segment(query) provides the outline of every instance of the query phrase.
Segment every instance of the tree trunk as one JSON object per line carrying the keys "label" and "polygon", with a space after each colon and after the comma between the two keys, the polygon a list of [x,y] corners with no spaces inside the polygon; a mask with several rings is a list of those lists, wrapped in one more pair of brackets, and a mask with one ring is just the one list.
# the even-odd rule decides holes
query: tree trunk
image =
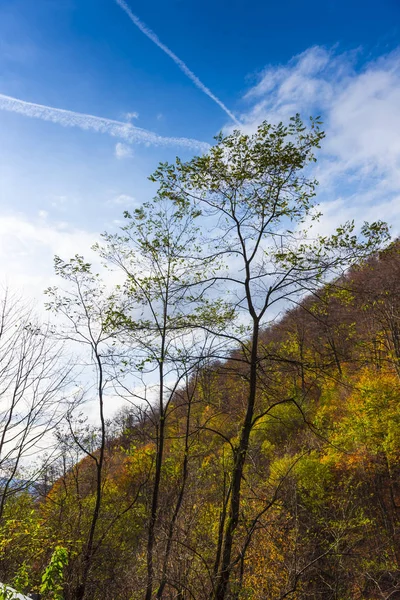
{"label": "tree trunk", "polygon": [[232,476],[232,482],[231,499],[229,509],[229,514],[225,530],[222,559],[217,578],[217,584],[212,597],[216,600],[224,600],[227,593],[232,569],[231,558],[234,539],[234,534],[238,524],[241,498],[241,485],[248,448],[253,419],[256,396],[257,382],[258,344],[259,334],[259,320],[254,318],[253,321],[253,331],[250,364],[249,393],[248,398],[246,416],[242,427],[240,441],[235,453],[235,458]]}

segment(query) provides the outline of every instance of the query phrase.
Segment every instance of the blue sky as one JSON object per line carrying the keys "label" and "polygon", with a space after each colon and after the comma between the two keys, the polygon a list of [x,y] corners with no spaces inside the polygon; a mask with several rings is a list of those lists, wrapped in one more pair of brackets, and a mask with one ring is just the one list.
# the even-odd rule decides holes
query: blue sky
{"label": "blue sky", "polygon": [[[77,252],[85,253],[101,231],[118,228],[123,210],[146,199],[154,190],[147,178],[160,160],[172,160],[177,154],[186,159],[205,148],[219,130],[229,131],[234,123],[227,113],[231,111],[245,131],[253,131],[261,119],[286,119],[297,110],[304,116],[323,114],[327,136],[318,167],[320,198],[326,213],[320,230],[327,230],[344,219],[385,218],[392,224],[394,234],[400,231],[400,7],[398,0],[347,0],[263,2],[259,0],[168,0],[127,0],[127,8],[158,36],[162,43],[191,69],[192,79],[164,51],[137,26],[122,5],[113,0],[0,0],[0,257],[3,265],[1,279],[40,298],[40,291],[52,283],[52,257],[56,252],[66,258]],[[211,91],[209,95],[192,81],[196,77]],[[100,120],[54,110],[61,109],[104,119]]]}

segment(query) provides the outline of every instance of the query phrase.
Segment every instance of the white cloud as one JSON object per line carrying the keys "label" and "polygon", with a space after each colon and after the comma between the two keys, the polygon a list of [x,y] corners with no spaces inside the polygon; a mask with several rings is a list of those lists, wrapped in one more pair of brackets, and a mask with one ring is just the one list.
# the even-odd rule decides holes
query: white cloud
{"label": "white cloud", "polygon": [[13,289],[20,289],[29,297],[41,298],[44,289],[55,283],[55,279],[53,271],[53,258],[55,254],[59,255],[67,260],[76,254],[83,254],[90,260],[97,261],[97,256],[89,250],[98,237],[97,234],[80,229],[73,228],[62,222],[50,222],[41,214],[36,222],[19,213],[11,215],[0,215],[0,259],[2,266],[0,283],[8,285]]}
{"label": "white cloud", "polygon": [[[315,82],[315,74],[328,66],[330,55],[324,48],[318,47],[313,47],[290,60],[286,66],[272,67],[268,67],[262,72],[259,83],[249,90],[245,96],[246,99],[262,98],[275,91],[277,92],[275,101],[272,96],[264,99],[276,103],[278,98],[285,92],[296,90],[296,94],[309,92]],[[297,83],[301,81],[306,81],[306,88],[299,88]]]}
{"label": "white cloud", "polygon": [[[94,272],[102,272],[102,266],[98,255],[91,250],[91,246],[99,239],[99,234],[75,228],[63,222],[50,222],[41,215],[35,220],[29,219],[23,214],[0,215],[0,261],[2,265],[0,280],[1,289],[7,288],[27,299],[34,307],[36,313],[44,319],[52,318],[46,310],[44,305],[46,298],[43,291],[53,285],[66,287],[67,283],[54,275],[53,260],[55,254],[66,260],[77,254],[83,255],[93,266]],[[98,423],[98,406],[91,401],[82,406],[83,411],[93,423]],[[122,283],[123,277],[119,271],[108,270],[105,281],[110,290],[115,284]],[[122,400],[114,396],[107,400],[107,416],[111,417],[116,410],[124,404]],[[75,355],[86,351],[71,341],[66,341],[64,353]],[[90,381],[90,374],[82,371],[81,374],[83,382]]]}
{"label": "white cloud", "polygon": [[125,115],[126,120],[130,121],[134,119],[138,119],[139,118],[139,114],[136,112],[127,112]]}
{"label": "white cloud", "polygon": [[241,116],[247,127],[254,126],[265,118],[272,120],[286,119],[297,112],[312,113],[317,109],[325,112],[335,101],[337,92],[349,83],[355,75],[354,64],[357,56],[357,52],[349,52],[337,55],[333,50],[315,46],[292,58],[287,65],[282,65],[277,67],[269,66],[261,73],[258,83],[245,94],[244,99],[251,107]]}
{"label": "white cloud", "polygon": [[119,143],[115,145],[115,157],[119,160],[121,160],[125,158],[131,158],[133,155],[133,151],[131,147],[126,144],[122,144],[121,142],[117,142]]}
{"label": "white cloud", "polygon": [[291,59],[288,64],[275,67],[269,66],[262,72],[256,85],[247,92],[244,98],[247,107],[241,116],[244,123],[243,129],[251,134],[263,119],[275,122],[286,119],[298,112],[306,119],[310,115],[321,115],[327,136],[322,145],[317,168],[317,175],[320,182],[319,197],[323,204],[323,208],[332,216],[324,223],[338,224],[337,216],[359,220],[387,219],[393,226],[393,233],[397,235],[400,231],[400,121],[400,49],[363,65],[362,69],[356,66],[362,57],[360,50],[340,54],[335,51],[319,47],[313,47]]}
{"label": "white cloud", "polygon": [[117,159],[121,160],[125,158],[129,158],[133,156],[133,152],[131,147],[126,144],[125,144],[118,142],[115,147],[115,155]]}
{"label": "white cloud", "polygon": [[111,205],[128,207],[137,204],[137,203],[136,199],[132,196],[125,194],[119,194],[111,199],[111,200],[107,203]]}
{"label": "white cloud", "polygon": [[342,91],[338,90],[338,94],[331,106],[329,124],[333,134],[328,141],[328,149],[347,162],[348,166],[364,166],[368,171],[376,170],[387,173],[400,166],[400,66],[397,55],[395,63],[392,56],[385,61],[371,65],[364,73],[352,79]]}
{"label": "white cloud", "polygon": [[164,137],[147,130],[133,126],[131,123],[122,122],[114,120],[43,105],[36,104],[1,94],[0,95],[0,110],[8,111],[18,113],[31,118],[35,118],[56,123],[65,127],[77,127],[83,130],[90,130],[99,133],[105,133],[114,137],[122,139],[129,143],[144,143],[145,145],[166,146],[179,146],[194,150],[207,151],[210,146],[206,143],[198,140],[187,138]]}

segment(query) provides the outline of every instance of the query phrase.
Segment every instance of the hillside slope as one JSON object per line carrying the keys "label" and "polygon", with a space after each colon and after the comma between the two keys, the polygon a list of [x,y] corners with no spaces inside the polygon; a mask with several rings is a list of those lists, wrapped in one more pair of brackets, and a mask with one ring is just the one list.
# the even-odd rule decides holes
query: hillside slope
{"label": "hillside slope", "polygon": [[[278,600],[282,598],[356,600],[400,598],[400,246],[398,242],[291,310],[262,333],[262,356],[258,368],[257,406],[243,484],[243,498],[235,549],[235,571],[229,597]],[[204,600],[209,597],[222,546],[222,535],[230,489],[230,465],[245,404],[246,359],[245,349],[224,362],[210,362],[177,391],[167,417],[167,442],[161,485],[162,504],[156,524],[155,570],[159,597]],[[134,411],[124,416],[122,431],[108,443],[100,524],[96,535],[94,564],[90,572],[89,597],[95,600],[105,597],[124,600],[143,599],[146,563],[146,535],[149,519],[157,432],[150,416]],[[38,575],[52,548],[61,544],[69,549],[70,559],[65,575],[65,600],[72,599],[94,501],[94,472],[91,459],[86,458],[64,473],[40,505],[22,495],[10,505],[8,527],[12,529],[13,541],[4,529],[0,578],[9,582],[24,561],[30,566],[32,580]],[[23,535],[28,529],[35,532],[30,541]]]}

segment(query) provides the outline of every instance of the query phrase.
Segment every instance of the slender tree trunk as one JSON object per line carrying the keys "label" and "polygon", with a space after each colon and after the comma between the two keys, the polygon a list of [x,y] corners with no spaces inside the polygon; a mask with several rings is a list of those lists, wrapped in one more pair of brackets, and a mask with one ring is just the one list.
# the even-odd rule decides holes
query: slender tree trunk
{"label": "slender tree trunk", "polygon": [[181,485],[173,515],[170,522],[168,530],[167,544],[164,556],[161,581],[157,591],[156,598],[161,600],[163,593],[167,581],[168,562],[170,554],[175,526],[182,504],[184,496],[188,474],[189,448],[190,423],[191,415],[191,398],[189,398],[188,410],[187,413],[185,433],[185,443]]}
{"label": "slender tree trunk", "polygon": [[160,411],[159,426],[159,433],[157,441],[156,458],[155,477],[152,496],[151,512],[148,532],[147,549],[147,576],[145,600],[151,600],[153,594],[154,578],[154,554],[155,528],[157,519],[160,487],[163,459],[165,435],[165,420],[163,396],[164,372],[164,366],[163,361],[165,338],[162,342],[161,359],[159,365],[159,407]]}
{"label": "slender tree trunk", "polygon": [[234,534],[238,524],[241,498],[241,485],[248,448],[254,413],[254,409],[256,397],[257,381],[258,344],[259,336],[259,322],[257,318],[253,318],[253,330],[250,365],[249,393],[248,398],[247,409],[241,432],[240,440],[235,455],[235,459],[232,476],[232,484],[231,497],[229,509],[229,514],[225,530],[222,559],[217,578],[217,584],[212,597],[216,600],[224,600],[227,593],[232,569],[231,558],[234,539]]}
{"label": "slender tree trunk", "polygon": [[100,411],[101,431],[101,442],[99,452],[99,457],[96,463],[96,496],[95,505],[92,517],[88,540],[83,560],[83,569],[81,581],[78,585],[76,593],[76,600],[83,600],[85,596],[88,579],[94,554],[94,539],[99,518],[102,498],[102,479],[105,449],[105,425],[103,395],[103,370],[100,357],[97,353],[96,357],[99,373],[98,391]]}
{"label": "slender tree trunk", "polygon": [[219,526],[216,556],[214,564],[213,569],[214,576],[217,576],[221,558],[222,550],[223,538],[225,526],[227,511],[227,506],[229,501],[230,493],[230,486],[228,486],[228,490],[226,490],[226,473],[224,473],[223,503],[222,510],[221,510]]}

